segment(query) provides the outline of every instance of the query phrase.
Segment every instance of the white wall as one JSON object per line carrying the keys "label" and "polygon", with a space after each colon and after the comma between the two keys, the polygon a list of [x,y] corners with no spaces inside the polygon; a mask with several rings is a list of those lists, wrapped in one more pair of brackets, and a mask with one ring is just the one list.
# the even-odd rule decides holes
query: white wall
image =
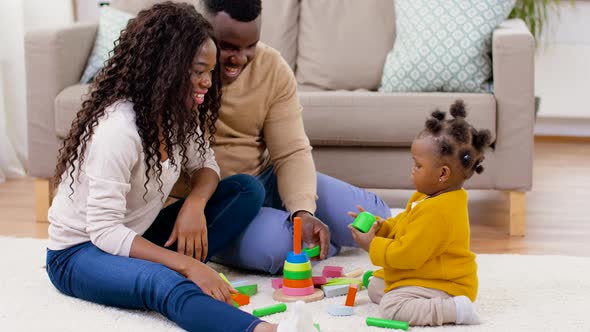
{"label": "white wall", "polygon": [[553,15],[547,31],[538,48],[535,61],[535,74],[536,94],[542,98],[535,132],[541,135],[590,136],[590,1],[576,1],[573,8],[568,2],[561,5],[560,17]]}
{"label": "white wall", "polygon": [[24,33],[30,30],[68,24],[73,22],[72,7],[71,0],[0,0],[0,58],[2,89],[3,101],[2,101],[6,119],[6,133],[21,163],[26,166],[27,161],[26,96],[25,66],[24,59]]}

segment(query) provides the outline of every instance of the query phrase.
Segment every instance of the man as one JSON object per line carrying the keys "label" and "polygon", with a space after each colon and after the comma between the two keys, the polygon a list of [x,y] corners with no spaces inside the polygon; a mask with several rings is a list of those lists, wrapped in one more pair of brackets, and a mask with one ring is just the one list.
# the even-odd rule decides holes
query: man
{"label": "man", "polygon": [[235,245],[216,257],[217,262],[248,269],[277,273],[281,271],[285,257],[292,248],[292,217],[300,217],[302,221],[302,240],[310,246],[321,245],[320,260],[337,253],[342,246],[356,246],[347,225],[352,221],[346,212],[355,210],[356,203],[385,218],[391,214],[386,204],[374,194],[320,173],[316,173],[309,141],[304,130],[302,118],[302,108],[297,93],[297,85],[293,72],[277,51],[259,41],[261,21],[261,0],[204,0],[201,9],[211,22],[220,46],[220,65],[223,84],[221,109],[217,125],[215,153],[223,178],[238,173],[245,173],[257,176],[266,188],[266,198],[260,213],[237,241]]}

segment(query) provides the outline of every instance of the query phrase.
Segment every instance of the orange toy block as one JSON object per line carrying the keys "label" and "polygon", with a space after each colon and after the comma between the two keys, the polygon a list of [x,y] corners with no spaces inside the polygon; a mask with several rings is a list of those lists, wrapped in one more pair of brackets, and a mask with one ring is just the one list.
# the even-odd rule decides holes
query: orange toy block
{"label": "orange toy block", "polygon": [[349,288],[345,303],[345,306],[350,306],[350,307],[354,306],[355,299],[358,288],[358,284],[351,284],[349,287]]}
{"label": "orange toy block", "polygon": [[283,279],[283,286],[293,288],[304,288],[314,286],[312,279],[292,280],[294,279]]}
{"label": "orange toy block", "polygon": [[299,217],[295,217],[293,221],[294,222],[293,241],[293,251],[296,255],[301,253],[301,218]]}
{"label": "orange toy block", "polygon": [[242,306],[247,305],[250,303],[250,297],[247,295],[239,293],[234,293],[236,294],[231,294],[232,300],[238,304],[238,306]]}

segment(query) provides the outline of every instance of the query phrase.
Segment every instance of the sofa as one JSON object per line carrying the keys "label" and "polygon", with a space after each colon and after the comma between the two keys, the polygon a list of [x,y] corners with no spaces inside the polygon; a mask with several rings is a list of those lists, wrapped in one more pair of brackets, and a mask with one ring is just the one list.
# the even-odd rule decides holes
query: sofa
{"label": "sofa", "polygon": [[[394,5],[392,0],[264,0],[263,4],[261,40],[279,51],[292,68],[298,81],[305,128],[311,142],[317,170],[361,187],[375,189],[388,201],[389,194],[399,189],[413,189],[409,174],[411,166],[410,145],[429,114],[436,108],[446,110],[453,101],[461,97],[468,106],[469,119],[476,128],[488,128],[493,134],[496,149],[486,155],[484,173],[466,182],[466,189],[504,191],[509,197],[509,234],[525,235],[525,193],[532,188],[532,173],[534,110],[534,39],[521,20],[504,21],[493,33],[492,48],[494,93],[383,93],[378,91],[386,55],[394,45],[395,31]],[[78,23],[66,27],[29,31],[25,37],[29,158],[29,174],[36,178],[37,219],[45,220],[51,196],[50,178],[54,171],[57,152],[89,86],[78,83],[92,48],[98,24]],[[157,1],[113,0],[110,5],[133,14]]]}

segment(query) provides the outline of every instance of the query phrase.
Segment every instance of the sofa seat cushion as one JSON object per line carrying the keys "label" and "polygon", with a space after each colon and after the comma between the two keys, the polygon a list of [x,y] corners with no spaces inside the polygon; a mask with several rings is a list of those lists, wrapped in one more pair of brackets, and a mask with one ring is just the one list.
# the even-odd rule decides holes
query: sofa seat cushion
{"label": "sofa seat cushion", "polygon": [[362,88],[375,91],[379,86],[387,53],[393,47],[395,36],[395,19],[394,4],[392,0],[302,0],[300,9],[296,76],[299,84],[313,85],[328,90],[336,90],[340,89],[353,90]]}
{"label": "sofa seat cushion", "polygon": [[61,91],[54,100],[55,114],[55,127],[57,137],[64,139],[70,131],[71,124],[77,113],[81,108],[83,99],[88,92],[89,84],[77,84],[68,87]]}
{"label": "sofa seat cushion", "polygon": [[476,128],[489,129],[494,137],[496,132],[496,102],[494,96],[489,94],[447,93],[384,93],[365,91],[352,92],[348,91],[300,91],[299,95],[303,106],[303,117],[306,132],[313,146],[359,146],[406,147],[410,146],[413,140],[424,127],[425,121],[433,110],[448,111],[449,106],[457,99],[463,99],[467,107],[468,121]]}

